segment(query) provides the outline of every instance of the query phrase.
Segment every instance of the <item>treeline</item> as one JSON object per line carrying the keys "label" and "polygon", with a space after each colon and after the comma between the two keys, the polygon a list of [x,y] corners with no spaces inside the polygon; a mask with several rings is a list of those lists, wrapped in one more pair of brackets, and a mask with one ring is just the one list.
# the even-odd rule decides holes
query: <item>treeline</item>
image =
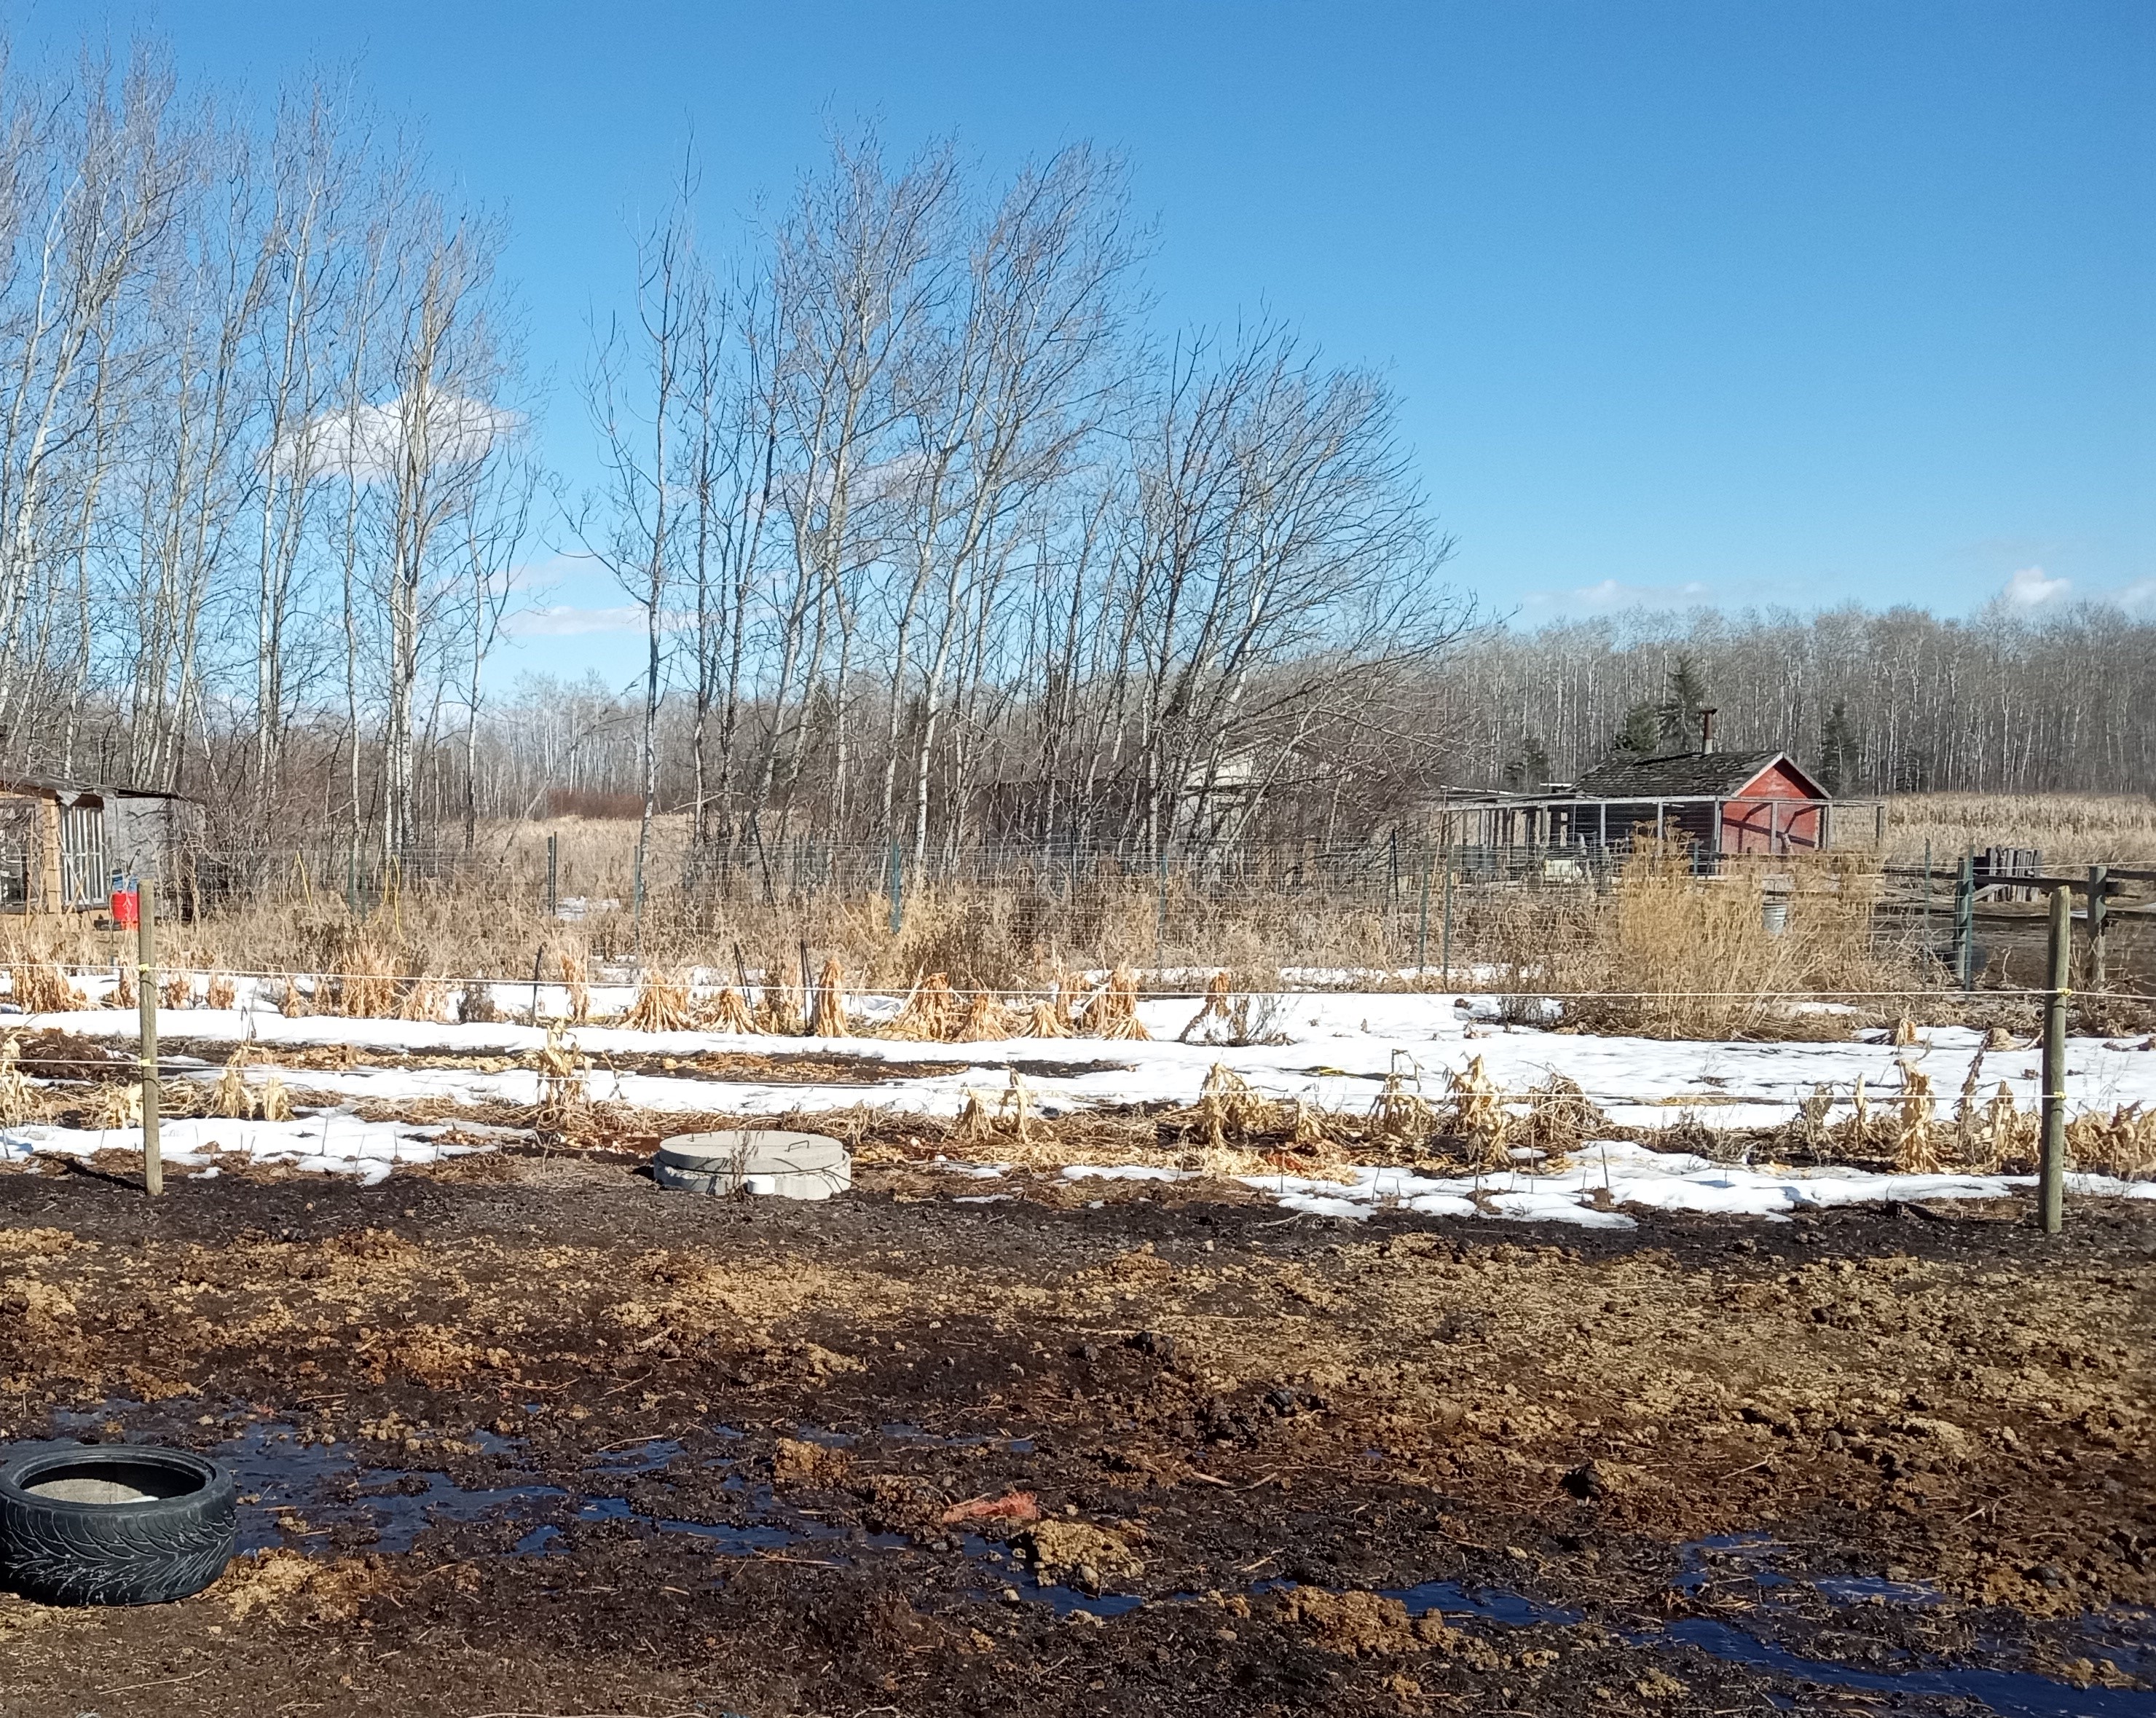
{"label": "treeline", "polygon": [[[533,470],[498,228],[433,190],[411,144],[321,85],[291,91],[260,124],[184,93],[154,50],[0,81],[0,762],[184,790],[210,801],[223,841],[331,832],[388,854],[456,838],[513,797],[488,773],[521,736],[487,718],[486,666],[511,603],[514,568],[546,547],[594,556],[618,577],[649,634],[631,790],[646,809],[686,803],[702,848],[733,849],[774,828],[902,840],[921,859],[996,829],[1147,844],[1232,835],[1312,768],[1386,770],[1387,698],[1460,630],[1460,614],[1433,580],[1446,550],[1410,477],[1389,392],[1372,373],[1328,365],[1278,326],[1158,339],[1142,324],[1144,237],[1128,219],[1122,167],[1080,145],[988,183],[943,144],[893,163],[871,136],[842,142],[767,223],[712,250],[698,240],[690,176],[601,289],[625,309],[595,340],[580,389],[602,477],[588,490]],[[549,768],[604,742],[583,722]]]}
{"label": "treeline", "polygon": [[187,791],[209,800],[228,828],[259,830],[305,817],[367,826],[391,849],[418,838],[424,768],[475,737],[482,668],[506,608],[536,479],[525,453],[519,371],[495,269],[500,230],[430,189],[412,145],[322,84],[292,89],[262,118],[183,91],[161,53],[144,47],[120,65],[92,54],[62,70],[0,56],[0,761],[11,767]]}
{"label": "treeline", "polygon": [[[2102,604],[2028,614],[1996,603],[1970,620],[1945,619],[1907,607],[1876,613],[1851,607],[1822,613],[1645,613],[1483,635],[1457,653],[1435,685],[1440,729],[1450,729],[1460,778],[1486,786],[1533,777],[1568,781],[1610,751],[1640,714],[1659,714],[1671,704],[1673,677],[1687,680],[1678,702],[1715,706],[1717,742],[1727,748],[1786,749],[1838,792],[2102,791],[2147,792],[2156,781],[2156,626]],[[1680,737],[1697,735],[1688,716]]]}

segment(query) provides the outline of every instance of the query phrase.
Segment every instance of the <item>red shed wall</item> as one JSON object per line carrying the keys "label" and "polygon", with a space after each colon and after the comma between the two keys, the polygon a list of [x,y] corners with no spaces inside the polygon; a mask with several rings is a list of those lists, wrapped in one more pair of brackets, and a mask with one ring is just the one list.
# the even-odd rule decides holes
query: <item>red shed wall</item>
{"label": "red shed wall", "polygon": [[1722,804],[1721,850],[1725,853],[1779,854],[1817,850],[1820,844],[1820,809],[1810,797],[1810,788],[1784,764],[1776,763],[1760,773]]}

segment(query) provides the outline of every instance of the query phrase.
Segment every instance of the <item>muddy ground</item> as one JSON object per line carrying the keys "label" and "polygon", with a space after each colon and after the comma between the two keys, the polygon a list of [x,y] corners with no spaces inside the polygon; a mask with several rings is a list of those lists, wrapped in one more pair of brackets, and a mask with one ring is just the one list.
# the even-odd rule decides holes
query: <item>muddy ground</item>
{"label": "muddy ground", "polygon": [[2149,1483],[2152,1211],[2080,1205],[2065,1238],[2046,1241],[2020,1208],[1843,1210],[1784,1225],[1643,1214],[1630,1232],[1395,1217],[1360,1224],[1298,1216],[1209,1183],[985,1182],[960,1203],[949,1174],[881,1167],[828,1206],[722,1202],[662,1192],[619,1162],[494,1156],[366,1187],[289,1173],[173,1179],[162,1203],[93,1168],[0,1174],[0,1430],[13,1437],[159,1440],[219,1454],[241,1470],[244,1557],[206,1595],[141,1611],[55,1611],[0,1597],[0,1715],[397,1714],[1389,1713],[2156,1713],[2156,1497]]}

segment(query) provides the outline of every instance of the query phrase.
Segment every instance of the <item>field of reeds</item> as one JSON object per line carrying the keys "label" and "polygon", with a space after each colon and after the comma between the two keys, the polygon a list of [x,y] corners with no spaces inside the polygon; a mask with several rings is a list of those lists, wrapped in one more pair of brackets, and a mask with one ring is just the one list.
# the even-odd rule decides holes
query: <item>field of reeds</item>
{"label": "field of reeds", "polygon": [[1922,864],[1928,841],[1935,864],[1947,867],[1963,854],[1999,845],[2040,849],[2047,866],[2076,867],[2097,863],[2148,863],[2156,854],[2156,796],[2096,793],[2011,795],[1935,793],[1897,796],[1889,800],[1885,857],[1896,864]]}
{"label": "field of reeds", "polygon": [[[1286,855],[1236,871],[1149,873],[1106,862],[1024,861],[911,882],[897,911],[877,870],[829,859],[694,869],[680,820],[662,820],[639,877],[631,823],[571,819],[497,825],[459,864],[357,891],[295,858],[239,890],[167,903],[160,955],[169,1002],[224,1005],[249,978],[282,996],[287,1011],[441,1019],[482,1018],[495,1003],[479,980],[567,986],[571,1018],[586,1018],[593,985],[639,986],[631,1023],[655,1028],[690,1023],[786,1031],[834,1023],[829,998],[862,988],[905,997],[910,1019],[947,991],[963,1018],[976,996],[1047,1036],[1106,974],[1127,970],[1145,991],[1195,992],[1224,972],[1243,998],[1302,988],[1437,988],[1497,992],[1519,1022],[1542,1021],[1553,997],[1568,1027],[1671,1038],[1821,1035],[1898,1018],[1955,1018],[1940,975],[1907,914],[1881,913],[1883,858],[1870,852],[1733,861],[1704,876],[1681,846],[1645,846],[1602,874],[1563,858],[1502,874],[1415,854],[1346,869]],[[0,921],[0,953],[18,1003],[42,1013],[70,1006],[87,974],[117,973],[111,1003],[132,1006],[131,940],[84,921]],[[2065,799],[1991,803],[1998,839],[2024,842],[2046,833],[2031,804],[2062,820],[2075,806],[2118,853],[2137,851],[2132,802]],[[1938,795],[1906,803],[1926,828],[1978,829],[1978,810]],[[1004,1020],[981,1018],[959,1028],[975,1038],[999,1035]],[[1845,1003],[1847,1014],[1803,1005]]]}

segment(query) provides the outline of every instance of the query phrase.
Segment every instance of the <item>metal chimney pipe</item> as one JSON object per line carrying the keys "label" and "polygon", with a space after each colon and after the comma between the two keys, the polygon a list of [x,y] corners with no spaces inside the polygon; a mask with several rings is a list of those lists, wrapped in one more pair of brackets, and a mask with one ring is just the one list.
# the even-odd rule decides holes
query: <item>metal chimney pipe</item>
{"label": "metal chimney pipe", "polygon": [[1700,710],[1701,724],[1701,748],[1702,754],[1712,754],[1714,751],[1714,718],[1717,710],[1713,707],[1704,707]]}

